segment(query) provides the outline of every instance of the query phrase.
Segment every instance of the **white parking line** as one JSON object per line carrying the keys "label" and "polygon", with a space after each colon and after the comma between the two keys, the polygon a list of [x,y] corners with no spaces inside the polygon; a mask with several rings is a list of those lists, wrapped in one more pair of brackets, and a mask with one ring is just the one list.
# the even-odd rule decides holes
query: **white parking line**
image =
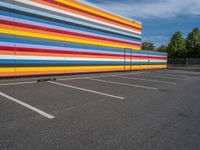
{"label": "white parking line", "polygon": [[0,86],[4,86],[13,85],[17,85],[30,84],[36,83],[36,81],[32,81],[28,82],[18,82],[8,83],[4,83],[0,84]]}
{"label": "white parking line", "polygon": [[157,88],[145,86],[132,84],[117,82],[111,81],[99,79],[90,78],[86,78],[88,79],[96,81],[108,83],[121,85],[134,87],[146,89],[153,90],[157,90]]}
{"label": "white parking line", "polygon": [[65,87],[71,88],[84,91],[97,94],[109,97],[120,99],[126,99],[123,97],[117,96],[109,94],[96,91],[87,89],[74,86],[66,84],[64,84],[57,82],[51,81],[47,81],[50,83],[58,85]]}
{"label": "white parking line", "polygon": [[12,101],[17,103],[27,108],[32,110],[32,111],[36,112],[45,117],[49,119],[51,119],[55,118],[55,117],[43,111],[39,110],[39,109],[32,106],[19,100],[8,95],[4,93],[0,92],[0,95],[5,98]]}
{"label": "white parking line", "polygon": [[151,77],[158,78],[169,79],[180,80],[184,80],[186,79],[182,79],[173,77],[167,77],[156,75],[146,75],[148,74],[144,75],[146,74],[141,74],[141,76]]}
{"label": "white parking line", "polygon": [[118,76],[117,75],[112,77],[121,78],[127,79],[138,80],[150,82],[154,82],[167,84],[171,85],[175,85],[177,84],[173,82],[169,82],[157,80],[145,79],[138,78],[132,77]]}
{"label": "white parking line", "polygon": [[149,75],[147,74],[153,75],[157,75],[161,76],[165,75],[164,78],[165,76],[174,77],[187,78],[188,76],[179,75],[173,74],[175,75],[171,74],[163,73],[159,73],[147,72],[148,73],[144,72],[144,74],[145,74]]}

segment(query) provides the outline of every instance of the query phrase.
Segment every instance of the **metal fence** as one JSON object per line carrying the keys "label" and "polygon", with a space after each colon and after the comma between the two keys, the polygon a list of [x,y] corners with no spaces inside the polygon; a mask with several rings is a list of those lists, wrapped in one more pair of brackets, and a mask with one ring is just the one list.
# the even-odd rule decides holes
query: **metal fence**
{"label": "metal fence", "polygon": [[168,60],[168,67],[191,67],[189,68],[193,67],[196,68],[200,68],[200,58],[172,58],[174,59],[170,58]]}

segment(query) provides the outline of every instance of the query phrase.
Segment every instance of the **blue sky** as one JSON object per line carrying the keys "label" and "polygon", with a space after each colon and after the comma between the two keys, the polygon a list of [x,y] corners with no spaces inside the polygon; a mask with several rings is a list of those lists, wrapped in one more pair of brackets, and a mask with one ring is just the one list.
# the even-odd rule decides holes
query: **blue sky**
{"label": "blue sky", "polygon": [[152,1],[148,0],[84,0],[92,3],[100,7],[113,12],[142,22],[143,26],[143,41],[149,41],[155,43],[156,47],[162,44],[167,44],[172,34],[177,31],[181,31],[186,38],[188,33],[195,27],[200,27],[200,0],[156,0]]}

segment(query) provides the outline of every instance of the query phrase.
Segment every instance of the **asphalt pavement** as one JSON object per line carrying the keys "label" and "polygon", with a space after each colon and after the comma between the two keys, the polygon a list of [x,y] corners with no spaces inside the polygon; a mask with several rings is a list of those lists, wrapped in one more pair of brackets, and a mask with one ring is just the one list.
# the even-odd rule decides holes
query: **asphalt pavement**
{"label": "asphalt pavement", "polygon": [[71,75],[34,77],[24,78],[0,79],[0,150],[196,150],[200,149],[200,73],[191,71],[173,70],[165,69],[167,70],[155,70],[141,71],[100,73]]}

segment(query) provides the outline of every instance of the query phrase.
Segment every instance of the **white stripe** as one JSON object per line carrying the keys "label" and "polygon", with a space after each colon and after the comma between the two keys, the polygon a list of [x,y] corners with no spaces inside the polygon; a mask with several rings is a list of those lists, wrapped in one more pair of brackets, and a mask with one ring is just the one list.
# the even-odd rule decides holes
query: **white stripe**
{"label": "white stripe", "polygon": [[167,62],[167,60],[164,60],[160,59],[162,60],[157,60],[145,59],[141,59],[137,58],[139,59],[133,59],[132,62]]}
{"label": "white stripe", "polygon": [[21,101],[14,98],[8,95],[1,92],[0,93],[1,96],[6,98],[23,106],[29,109],[31,109],[31,110],[36,112],[43,116],[48,117],[46,118],[51,119],[55,118],[55,117],[49,114],[34,107]]}
{"label": "white stripe", "polygon": [[84,91],[97,94],[110,97],[120,99],[126,99],[123,97],[116,96],[109,94],[96,91],[83,88],[77,87],[70,85],[60,83],[52,81],[47,81],[50,83],[58,85],[65,87],[71,88]]}
{"label": "white stripe", "polygon": [[[13,55],[0,55],[0,59],[10,59],[27,60],[58,60],[62,61],[66,60],[83,61],[113,61],[111,62],[120,61],[124,61],[124,59],[120,59],[112,58],[108,59],[104,58],[87,58],[71,57],[59,57],[43,56],[29,56]],[[165,60],[159,60],[143,59],[139,59],[135,60],[135,59],[131,61],[133,62],[168,62]],[[130,62],[130,60],[125,60],[128,62]]]}
{"label": "white stripe", "polygon": [[31,81],[29,82],[20,82],[8,83],[4,83],[0,84],[0,86],[14,85],[30,84],[35,83],[37,82],[35,81]]}
{"label": "white stripe", "polygon": [[171,77],[167,77],[155,75],[141,74],[141,76],[152,77],[158,78],[169,79],[182,80],[183,80],[183,79]]}
{"label": "white stripe", "polygon": [[124,59],[114,59],[98,58],[86,58],[70,57],[56,57],[40,56],[28,56],[12,55],[0,55],[0,59],[11,59],[26,60],[59,60],[57,61],[61,60],[60,61],[68,60],[73,61],[71,60],[78,61],[115,61],[113,62],[118,61],[124,61]]}
{"label": "white stripe", "polygon": [[134,87],[140,88],[153,90],[157,90],[157,88],[145,86],[140,85],[130,84],[118,82],[116,82],[105,80],[100,79],[88,78],[88,79],[96,81],[108,83],[122,85]]}
{"label": "white stripe", "polygon": [[[167,60],[167,56],[160,55],[146,54],[138,53],[134,53],[133,56],[142,56],[140,57],[144,56],[151,57],[155,57],[159,59],[161,57],[162,58],[166,58]],[[156,53],[155,52],[155,54],[156,54]]]}
{"label": "white stripe", "polygon": [[119,29],[130,32],[131,33],[141,34],[141,32],[139,32],[129,29],[121,27],[111,24],[104,22],[98,20],[83,16],[69,12],[55,8],[54,8],[50,6],[45,5],[33,2],[29,0],[23,0],[25,1],[19,0],[13,0],[16,1],[30,5],[39,7],[45,9],[60,13],[64,14],[68,16],[77,17],[75,18],[83,19],[87,21],[90,21],[94,23],[97,23],[111,27]]}
{"label": "white stripe", "polygon": [[161,73],[157,72],[153,73],[154,72],[149,72],[144,74],[157,75],[162,75],[160,76],[165,75],[171,77],[178,77],[187,78],[189,76],[179,75],[174,74],[173,76],[173,74]]}
{"label": "white stripe", "polygon": [[121,78],[128,79],[138,80],[150,82],[154,82],[167,84],[174,85],[175,85],[177,84],[173,82],[169,82],[157,80],[143,79],[140,78],[130,77],[121,76],[113,75],[113,77]]}

